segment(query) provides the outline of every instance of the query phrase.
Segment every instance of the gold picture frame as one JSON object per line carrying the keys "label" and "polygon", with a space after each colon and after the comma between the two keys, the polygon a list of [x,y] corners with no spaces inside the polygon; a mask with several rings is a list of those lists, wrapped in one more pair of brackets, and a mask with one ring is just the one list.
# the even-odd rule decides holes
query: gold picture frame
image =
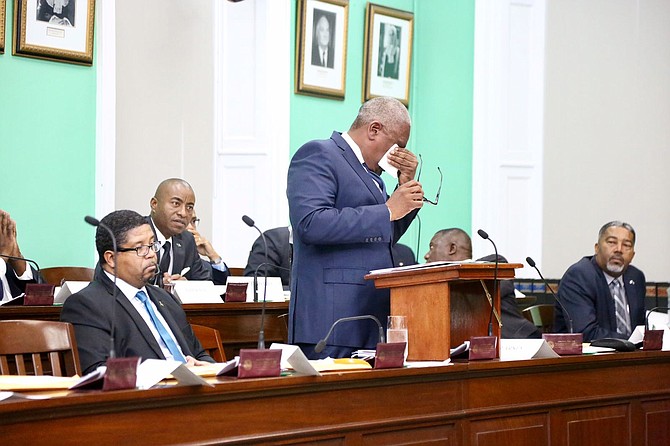
{"label": "gold picture frame", "polygon": [[6,0],[0,0],[0,54],[4,54],[5,44],[5,33],[6,11]]}
{"label": "gold picture frame", "polygon": [[93,60],[94,29],[95,15],[95,0],[67,0],[62,4],[51,6],[44,0],[14,0],[14,29],[12,53],[14,55],[92,66]]}
{"label": "gold picture frame", "polygon": [[375,97],[382,96],[394,97],[409,107],[413,31],[413,13],[369,3],[366,8],[363,87],[363,102]]}
{"label": "gold picture frame", "polygon": [[345,85],[347,50],[348,9],[349,5],[349,0],[297,0],[296,38],[295,93],[335,99],[345,99]]}

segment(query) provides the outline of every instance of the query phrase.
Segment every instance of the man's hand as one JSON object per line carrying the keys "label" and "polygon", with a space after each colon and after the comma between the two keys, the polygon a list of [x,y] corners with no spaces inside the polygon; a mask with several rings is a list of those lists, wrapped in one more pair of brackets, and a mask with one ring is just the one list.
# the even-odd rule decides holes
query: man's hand
{"label": "man's hand", "polygon": [[415,209],[421,208],[423,204],[423,191],[420,183],[414,180],[410,181],[400,185],[387,200],[386,204],[391,213],[391,221],[399,220]]}
{"label": "man's hand", "polygon": [[401,185],[413,180],[418,166],[418,161],[416,156],[408,150],[404,148],[397,147],[397,148],[389,153],[388,160],[391,165],[399,170],[398,182]]}
{"label": "man's hand", "polygon": [[211,365],[211,363],[205,361],[201,361],[196,359],[191,356],[186,356],[185,358],[187,362],[186,361],[186,365],[187,367],[196,366],[204,366]]}
{"label": "man's hand", "polygon": [[217,263],[221,260],[221,256],[217,253],[211,244],[207,239],[200,235],[198,231],[194,229],[189,228],[187,229],[194,237],[197,248],[199,254],[205,256],[209,258],[210,262]]}
{"label": "man's hand", "polygon": [[[17,234],[16,225],[14,221],[6,211],[0,209],[0,254],[2,254],[17,257],[22,257],[17,240]],[[13,268],[18,277],[19,276],[23,275],[27,267],[26,261],[12,260],[6,259],[7,263]]]}

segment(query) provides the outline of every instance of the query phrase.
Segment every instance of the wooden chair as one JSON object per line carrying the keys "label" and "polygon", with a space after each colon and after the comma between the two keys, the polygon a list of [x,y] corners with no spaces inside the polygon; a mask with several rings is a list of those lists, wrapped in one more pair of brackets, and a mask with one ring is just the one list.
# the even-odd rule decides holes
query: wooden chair
{"label": "wooden chair", "polygon": [[244,276],[244,272],[245,268],[235,267],[230,267],[229,270],[231,276],[234,276],[239,277]]}
{"label": "wooden chair", "polygon": [[192,324],[191,326],[195,335],[200,342],[204,350],[217,362],[225,362],[226,358],[220,334],[218,330],[205,326]]}
{"label": "wooden chair", "polygon": [[64,281],[93,281],[94,269],[85,267],[74,267],[66,266],[64,267],[58,267],[44,268],[40,270],[42,276],[47,283],[57,286],[61,286]]}
{"label": "wooden chair", "polygon": [[[80,365],[73,324],[64,322],[29,320],[6,320],[0,322],[0,373],[7,375],[40,375],[49,374],[55,376],[72,376],[76,374],[81,376],[82,372]],[[31,370],[26,368],[26,363],[33,365]],[[43,359],[47,361],[48,368],[44,368]]]}
{"label": "wooden chair", "polygon": [[540,328],[543,333],[548,333],[552,331],[554,319],[554,305],[550,304],[540,304],[531,306],[523,310],[522,313],[526,319],[533,323],[536,327]]}

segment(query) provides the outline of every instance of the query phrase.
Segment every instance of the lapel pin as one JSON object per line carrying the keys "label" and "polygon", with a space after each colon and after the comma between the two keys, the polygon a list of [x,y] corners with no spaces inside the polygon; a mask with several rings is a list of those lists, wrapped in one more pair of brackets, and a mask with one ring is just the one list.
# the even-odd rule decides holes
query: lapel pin
{"label": "lapel pin", "polygon": [[634,285],[635,285],[634,279],[633,281],[632,278],[629,282],[629,284]]}
{"label": "lapel pin", "polygon": [[178,242],[174,243],[178,246],[177,247],[181,248],[182,246],[180,242]]}
{"label": "lapel pin", "polygon": [[159,301],[160,306],[164,307],[163,302],[161,301]]}

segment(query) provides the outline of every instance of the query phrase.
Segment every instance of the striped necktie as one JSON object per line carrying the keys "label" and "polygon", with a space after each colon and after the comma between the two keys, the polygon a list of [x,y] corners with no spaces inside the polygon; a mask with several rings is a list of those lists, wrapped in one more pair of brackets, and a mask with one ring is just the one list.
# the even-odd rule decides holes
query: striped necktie
{"label": "striped necktie", "polygon": [[621,284],[617,278],[610,283],[610,290],[615,303],[617,330],[618,333],[628,337],[631,333],[631,328],[628,310],[625,300],[621,292]]}
{"label": "striped necktie", "polygon": [[383,180],[380,175],[369,169],[365,163],[362,163],[363,166],[375,182],[379,189],[382,193],[384,199],[386,199],[387,195],[385,184]]}

